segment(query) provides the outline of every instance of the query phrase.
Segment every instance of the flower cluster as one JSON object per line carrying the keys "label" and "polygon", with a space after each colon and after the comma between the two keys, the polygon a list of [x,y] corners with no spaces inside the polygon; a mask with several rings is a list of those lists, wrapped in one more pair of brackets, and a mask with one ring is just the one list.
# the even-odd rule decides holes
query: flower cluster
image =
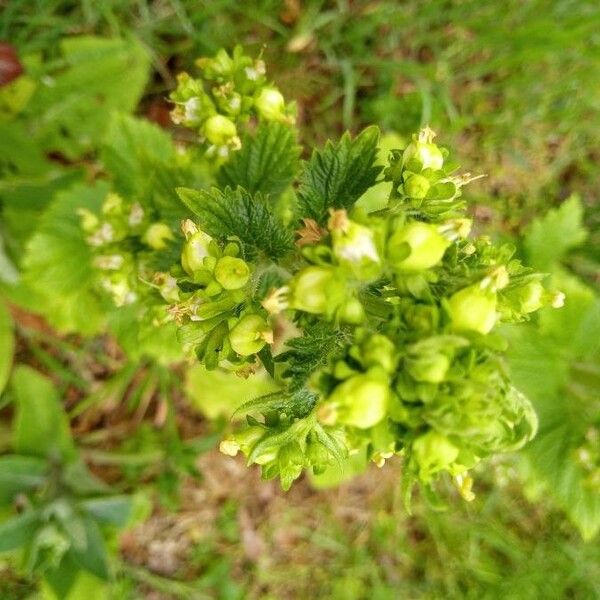
{"label": "flower cluster", "polygon": [[253,266],[241,258],[241,246],[236,242],[230,242],[222,246],[201,230],[190,220],[185,220],[181,227],[186,238],[181,255],[181,267],[173,268],[179,291],[175,302],[168,308],[171,314],[180,325],[180,340],[192,349],[209,370],[218,367],[236,367],[255,360],[255,356],[265,345],[273,343],[273,333],[266,311],[253,298]]}
{"label": "flower cluster", "polygon": [[[268,417],[262,423],[251,417],[251,429],[225,441],[223,451],[241,450],[251,462],[270,467],[262,472],[268,478],[282,465],[272,456],[264,460],[260,448],[274,449],[267,441],[285,439],[297,477],[304,466],[312,466],[306,447],[306,423],[315,423],[337,436],[351,453],[364,449],[379,466],[394,455],[404,456],[407,479],[429,485],[443,473],[451,474],[463,498],[472,499],[470,469],[492,453],[516,450],[534,436],[538,422],[529,401],[511,385],[502,357],[507,345],[495,330],[500,323],[525,321],[542,306],[561,306],[563,296],[545,291],[542,275],[533,272],[515,259],[512,245],[494,245],[487,237],[470,238],[471,220],[466,216],[460,190],[472,177],[453,175],[453,167],[446,167],[448,152],[433,143],[433,132],[425,128],[406,149],[393,152],[385,177],[394,183],[387,208],[370,214],[360,210],[331,209],[325,228],[306,218],[298,243],[302,260],[292,263],[297,267],[282,287],[272,290],[261,305],[271,314],[286,318],[309,339],[313,331],[328,326],[336,340],[308,374],[304,388],[314,397],[309,417],[287,423],[272,422],[272,415],[285,410],[274,406],[258,410]],[[277,358],[286,365],[282,378],[297,369],[294,352],[285,352]],[[299,439],[293,427],[303,430]]]}
{"label": "flower cluster", "polygon": [[244,54],[241,46],[236,46],[230,56],[223,48],[214,57],[198,59],[196,63],[201,73],[201,78],[197,79],[184,72],[178,76],[178,87],[170,94],[170,99],[175,105],[171,115],[174,122],[197,131],[207,146],[207,155],[222,159],[241,147],[240,133],[239,129],[253,117],[261,120],[294,123],[295,104],[286,104],[284,98],[278,89],[266,79],[265,63],[259,58],[255,60]]}
{"label": "flower cluster", "polygon": [[[154,253],[164,251],[174,239],[171,229],[165,224],[155,220],[139,203],[127,201],[113,192],[106,196],[99,215],[87,209],[79,209],[81,226],[85,234],[87,242],[93,253],[93,265],[99,273],[99,284],[102,290],[110,296],[117,307],[135,303],[150,289],[149,284],[155,276],[155,270],[151,265],[151,257]],[[159,288],[165,300],[172,301],[176,292],[174,280],[169,281],[159,276]]]}

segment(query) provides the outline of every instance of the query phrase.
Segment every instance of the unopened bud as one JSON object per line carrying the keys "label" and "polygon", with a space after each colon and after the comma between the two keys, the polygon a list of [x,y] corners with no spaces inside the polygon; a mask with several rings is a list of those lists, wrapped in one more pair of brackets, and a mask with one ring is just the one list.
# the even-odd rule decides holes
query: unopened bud
{"label": "unopened bud", "polygon": [[237,136],[237,130],[235,124],[231,120],[224,116],[220,115],[213,115],[207,119],[203,126],[202,131],[203,134],[211,144],[218,146],[228,146]]}
{"label": "unopened bud", "polygon": [[489,333],[496,323],[497,315],[496,309],[497,305],[497,298],[495,293],[488,289],[482,289],[481,285],[477,284],[464,288],[452,295],[448,301],[448,309],[452,322],[453,329],[459,331],[476,331],[483,334]]}
{"label": "unopened bud", "polygon": [[231,346],[234,351],[242,356],[248,356],[258,353],[268,342],[273,340],[273,331],[262,316],[255,314],[251,314],[243,316],[234,327],[229,331],[229,339]]}
{"label": "unopened bud", "polygon": [[224,256],[218,260],[214,269],[214,277],[223,288],[227,290],[235,290],[244,287],[248,282],[250,275],[250,270],[246,262],[242,259],[229,256]]}
{"label": "unopened bud", "polygon": [[259,94],[255,101],[255,106],[260,116],[267,120],[278,120],[284,115],[285,105],[285,101],[283,96],[277,89],[270,87],[264,87]]}
{"label": "unopened bud", "polygon": [[[388,241],[388,256],[398,270],[402,272],[416,272],[430,268],[436,265],[441,261],[450,241],[440,234],[435,225],[418,222],[412,222],[396,230]],[[405,244],[409,244],[410,254],[404,258],[402,252]]]}
{"label": "unopened bud", "polygon": [[190,236],[185,243],[182,253],[181,262],[184,269],[189,275],[193,275],[194,272],[204,267],[203,259],[209,256],[209,245],[212,239],[209,235],[199,230]]}
{"label": "unopened bud", "polygon": [[171,229],[165,224],[156,222],[150,225],[142,237],[142,241],[151,248],[155,250],[162,250],[167,246],[167,242],[174,239]]}
{"label": "unopened bud", "polygon": [[413,174],[405,182],[403,186],[404,192],[409,198],[421,199],[425,198],[431,186],[429,180],[425,177],[418,174]]}

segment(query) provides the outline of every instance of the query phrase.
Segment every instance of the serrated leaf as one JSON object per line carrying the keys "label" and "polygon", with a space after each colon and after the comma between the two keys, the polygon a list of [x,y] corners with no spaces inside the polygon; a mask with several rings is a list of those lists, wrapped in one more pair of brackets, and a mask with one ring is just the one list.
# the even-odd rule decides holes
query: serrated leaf
{"label": "serrated leaf", "polygon": [[563,309],[544,309],[541,314],[539,327],[524,325],[508,329],[506,333],[510,341],[509,361],[514,382],[531,399],[539,418],[538,436],[524,448],[524,468],[529,489],[540,489],[563,510],[585,538],[592,538],[600,529],[600,497],[587,480],[589,474],[577,458],[578,449],[584,444],[586,432],[600,417],[600,406],[597,401],[600,394],[600,373],[597,367],[600,362],[600,303],[591,290],[573,277],[556,273],[553,280],[566,292],[567,300]]}
{"label": "serrated leaf", "polygon": [[12,383],[15,405],[15,413],[13,425],[13,448],[17,453],[47,458],[56,453],[67,459],[72,458],[76,452],[70,432],[68,420],[65,414],[56,389],[50,380],[29,367],[25,366],[18,366],[15,370],[12,377]]}
{"label": "serrated leaf", "polygon": [[248,134],[242,139],[242,148],[232,156],[230,160],[222,166],[218,174],[218,182],[223,187],[228,186],[232,188],[240,186],[252,194],[259,192],[270,197],[275,198],[285,190],[291,183],[298,169],[300,152],[294,129],[284,124],[276,122],[266,122],[261,124],[254,135]]}
{"label": "serrated leaf", "polygon": [[102,144],[101,157],[105,167],[113,179],[116,191],[125,197],[135,198],[144,208],[157,211],[161,219],[176,225],[185,215],[175,191],[176,186],[184,184],[193,185],[198,183],[189,162],[176,149],[171,137],[156,125],[147,121],[121,113],[114,113],[111,118],[106,136]]}
{"label": "serrated leaf", "polygon": [[73,160],[96,146],[98,132],[103,130],[110,115],[115,110],[130,112],[136,107],[146,85],[150,63],[148,54],[142,44],[133,37],[127,39],[105,38],[90,36],[75,36],[62,39],[60,46],[63,60],[47,66],[40,84],[23,112],[35,137],[42,148],[47,151],[59,152]]}
{"label": "serrated leaf", "polygon": [[105,319],[105,305],[94,290],[96,272],[91,267],[92,253],[85,240],[77,212],[77,208],[87,208],[93,211],[98,209],[109,190],[105,181],[92,186],[77,185],[58,194],[41,218],[38,230],[29,241],[23,263],[23,282],[39,296],[37,311],[44,315],[54,327],[62,331],[75,331],[85,334],[93,334],[101,330]]}
{"label": "serrated leaf", "polygon": [[333,436],[328,433],[321,425],[317,423],[314,428],[314,432],[318,440],[328,451],[335,460],[337,464],[341,467],[343,462],[348,456],[348,449]]}
{"label": "serrated leaf", "polygon": [[243,243],[245,250],[250,257],[262,254],[272,259],[280,258],[292,249],[292,235],[274,215],[264,197],[260,194],[252,195],[242,188],[220,190],[214,187],[209,190],[194,190],[187,188],[178,188],[177,191],[182,201],[192,213],[198,217],[198,223],[203,230],[214,238],[221,239],[236,237]]}
{"label": "serrated leaf", "polygon": [[1,395],[7,382],[10,371],[12,367],[14,348],[14,336],[12,319],[7,306],[0,297],[0,395]]}
{"label": "serrated leaf", "polygon": [[583,206],[578,196],[571,196],[557,208],[551,210],[544,216],[533,221],[525,238],[524,245],[528,258],[528,263],[537,269],[546,270],[562,259],[568,250],[581,244],[587,236],[583,223]]}
{"label": "serrated leaf", "polygon": [[309,414],[315,406],[317,399],[315,394],[304,388],[295,390],[283,390],[264,395],[249,401],[240,406],[233,415],[241,414],[275,412],[286,415],[293,418],[302,418]]}
{"label": "serrated leaf", "polygon": [[304,218],[311,218],[321,223],[326,219],[329,208],[341,208],[350,209],[366,190],[375,184],[382,167],[376,165],[379,130],[375,127],[368,127],[352,140],[347,132],[336,145],[329,141],[323,150],[315,150],[310,159],[304,166],[300,179],[300,186],[298,192],[300,216]]}
{"label": "serrated leaf", "polygon": [[338,350],[343,339],[339,332],[333,329],[327,324],[316,324],[310,328],[306,328],[303,336],[290,339],[286,343],[286,350],[274,358],[278,363],[286,363],[283,376],[289,379],[289,385],[292,390],[301,389],[312,373],[321,366],[327,363],[333,353]]}
{"label": "serrated leaf", "polygon": [[248,456],[248,464],[252,464],[258,456],[272,449],[279,449],[289,443],[306,437],[311,427],[311,423],[304,419],[300,419],[295,422],[285,430],[270,434],[262,438],[256,444]]}

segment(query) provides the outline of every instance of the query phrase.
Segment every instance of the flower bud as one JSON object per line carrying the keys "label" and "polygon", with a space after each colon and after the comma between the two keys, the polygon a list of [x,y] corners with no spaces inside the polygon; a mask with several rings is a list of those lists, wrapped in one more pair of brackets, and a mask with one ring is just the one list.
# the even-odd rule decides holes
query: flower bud
{"label": "flower bud", "polygon": [[240,449],[246,456],[250,453],[255,445],[265,434],[265,429],[258,426],[251,426],[222,440],[219,446],[219,450],[223,453],[230,456],[236,456]]}
{"label": "flower bud", "polygon": [[180,300],[180,294],[176,278],[170,275],[169,273],[157,272],[153,278],[153,283],[158,287],[158,291],[166,302],[175,303]]}
{"label": "flower bud", "polygon": [[224,116],[218,114],[209,117],[203,125],[202,132],[209,142],[217,146],[227,146],[233,139],[237,137],[237,130],[235,124],[231,120]]}
{"label": "flower bud", "polygon": [[326,312],[328,303],[327,286],[333,280],[334,274],[330,268],[319,266],[309,266],[302,270],[294,277],[290,283],[290,307],[295,309],[300,310],[314,314],[321,314]]}
{"label": "flower bud", "polygon": [[347,301],[343,303],[339,310],[338,315],[341,322],[349,324],[359,324],[363,322],[365,318],[365,312],[362,303],[356,298],[351,297]]}
{"label": "flower bud", "polygon": [[496,309],[497,305],[497,298],[495,293],[488,289],[482,289],[481,284],[475,284],[458,291],[449,298],[447,306],[452,323],[452,329],[459,331],[475,331],[484,334],[489,333],[495,324],[497,317]]}
{"label": "flower bud", "polygon": [[406,166],[410,161],[414,161],[420,164],[422,169],[429,169],[438,170],[442,168],[444,160],[442,152],[432,141],[435,135],[429,128],[425,128],[419,133],[418,137],[414,137],[412,142],[404,151],[402,158],[402,165]]}
{"label": "flower bud", "polygon": [[192,234],[186,241],[182,253],[181,262],[184,269],[189,275],[193,275],[194,272],[204,267],[203,259],[209,256],[209,245],[212,240],[210,236],[202,231],[198,230],[197,232]]}
{"label": "flower bud", "polygon": [[97,229],[99,225],[99,221],[98,217],[94,213],[87,209],[83,208],[80,208],[76,210],[80,218],[81,226],[85,233],[92,233]]}
{"label": "flower bud", "polygon": [[552,308],[562,308],[564,305],[565,301],[565,297],[566,297],[564,293],[560,291],[557,291],[551,298],[550,303]]}
{"label": "flower bud", "polygon": [[249,356],[258,352],[264,347],[267,342],[272,343],[273,339],[273,332],[263,317],[256,314],[251,314],[243,316],[234,327],[229,331],[229,339],[232,349],[238,354],[242,356]]}
{"label": "flower bud", "polygon": [[[436,265],[441,261],[450,241],[440,234],[436,226],[419,222],[412,222],[395,231],[388,241],[388,253],[390,260],[396,263],[395,267],[402,272],[414,272],[428,269]],[[403,244],[408,244],[410,251],[409,255],[397,261],[396,256],[402,256]]]}
{"label": "flower bud", "polygon": [[413,443],[412,448],[412,457],[419,471],[419,475],[426,480],[435,473],[448,468],[456,459],[459,453],[459,449],[445,436],[433,430],[431,430],[416,439]]}
{"label": "flower bud", "polygon": [[100,255],[95,257],[93,261],[93,266],[101,270],[112,270],[117,271],[121,269],[125,261],[124,256],[119,254],[115,254],[111,255]]}
{"label": "flower bud", "polygon": [[375,378],[368,374],[359,374],[351,377],[337,386],[326,402],[336,409],[338,422],[363,429],[370,428],[382,420],[386,415],[390,392],[388,384],[383,379]]}
{"label": "flower bud", "polygon": [[144,218],[145,213],[142,207],[139,202],[134,202],[131,207],[128,217],[128,225],[131,227],[136,227],[141,224]]}
{"label": "flower bud", "polygon": [[235,290],[244,287],[248,282],[250,275],[250,270],[246,262],[242,259],[228,256],[224,256],[218,260],[214,269],[214,276],[218,283],[226,290]]}
{"label": "flower bud", "polygon": [[517,290],[515,295],[519,305],[520,310],[524,313],[528,313],[535,312],[543,306],[544,302],[543,303],[544,290],[543,286],[539,281],[535,280],[536,281],[531,281]]}
{"label": "flower bud", "polygon": [[121,197],[117,194],[113,193],[109,193],[106,197],[103,203],[102,208],[102,212],[106,215],[121,215],[123,206],[123,201]]}
{"label": "flower bud", "polygon": [[404,184],[403,188],[406,195],[412,198],[419,199],[424,199],[431,185],[427,178],[418,174],[414,174],[409,177]]}
{"label": "flower bud", "polygon": [[170,228],[165,224],[157,222],[150,225],[142,237],[142,241],[151,248],[155,250],[163,250],[166,246],[168,241],[175,239]]}
{"label": "flower bud", "polygon": [[364,367],[369,368],[375,366],[380,366],[388,373],[393,373],[396,368],[396,349],[392,341],[382,334],[374,334],[365,340],[361,347],[362,361]]}
{"label": "flower bud", "polygon": [[406,369],[412,378],[419,382],[432,383],[439,383],[444,380],[450,365],[448,357],[443,354],[432,353],[413,357],[408,357],[405,362]]}
{"label": "flower bud", "polygon": [[362,263],[367,262],[379,263],[380,259],[375,244],[373,232],[367,227],[354,222],[349,219],[345,210],[334,210],[332,213],[328,223],[332,238],[333,252],[335,256],[340,262],[358,266]]}
{"label": "flower bud", "polygon": [[258,96],[255,101],[255,106],[260,116],[267,120],[278,120],[284,115],[285,105],[285,101],[283,96],[277,89],[270,87],[264,87]]}

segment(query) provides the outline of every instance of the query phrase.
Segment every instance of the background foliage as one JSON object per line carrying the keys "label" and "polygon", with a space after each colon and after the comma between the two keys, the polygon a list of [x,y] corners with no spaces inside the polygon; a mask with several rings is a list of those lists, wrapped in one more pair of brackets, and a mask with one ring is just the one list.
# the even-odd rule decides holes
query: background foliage
{"label": "background foliage", "polygon": [[[580,451],[600,422],[600,359],[598,148],[600,129],[600,8],[595,1],[547,0],[493,2],[287,1],[182,0],[81,2],[11,0],[0,4],[0,39],[15,47],[26,73],[0,91],[0,279],[7,284],[22,270],[25,285],[3,285],[0,306],[0,391],[8,379],[13,345],[17,367],[0,402],[0,497],[21,470],[38,482],[40,453],[62,456],[54,473],[62,491],[47,503],[66,498],[84,525],[68,530],[52,508],[53,544],[76,562],[78,549],[107,547],[107,555],[91,553],[90,574],[79,574],[67,598],[139,598],[151,593],[167,598],[317,597],[348,598],[444,597],[591,598],[600,595],[599,551],[591,540],[600,525],[600,506]],[[179,159],[175,142],[186,142],[185,132],[169,129],[166,97],[175,84],[174,75],[200,57],[237,42],[264,56],[269,72],[287,97],[298,100],[302,142],[320,144],[373,122],[403,137],[427,122],[458,150],[460,163],[488,174],[469,193],[482,228],[495,237],[514,240],[532,265],[551,274],[569,296],[565,310],[543,316],[539,325],[510,333],[513,375],[535,404],[542,423],[541,433],[521,457],[507,457],[480,475],[478,498],[469,506],[454,500],[448,512],[438,513],[418,500],[413,517],[404,513],[398,491],[399,467],[372,470],[337,489],[325,489],[332,481],[308,482],[286,496],[211,450],[234,407],[215,408],[223,401],[223,382],[216,380],[198,394],[197,372],[173,372],[163,366],[177,351],[172,330],[159,339],[141,322],[132,334],[127,307],[109,314],[94,295],[75,208],[101,202],[109,186],[151,202],[164,219],[176,222],[181,215],[161,213],[177,186],[193,187],[207,178],[200,168]],[[11,554],[0,554],[0,597],[35,597],[35,580]],[[252,192],[286,185],[292,165],[262,165],[247,182]],[[29,524],[0,534],[0,551],[28,539]],[[249,167],[232,161],[220,175],[222,184],[238,179]],[[49,574],[39,593],[60,598],[62,584]],[[39,436],[55,449],[31,441],[32,413],[39,419]],[[225,206],[240,209],[245,200],[232,194]],[[26,556],[51,561],[38,547]],[[111,334],[82,339],[74,332]],[[272,238],[273,250],[289,241]],[[282,133],[279,144],[295,147]],[[309,181],[302,197],[311,202]],[[50,317],[53,330],[39,317]],[[129,527],[117,537],[116,527]]]}

